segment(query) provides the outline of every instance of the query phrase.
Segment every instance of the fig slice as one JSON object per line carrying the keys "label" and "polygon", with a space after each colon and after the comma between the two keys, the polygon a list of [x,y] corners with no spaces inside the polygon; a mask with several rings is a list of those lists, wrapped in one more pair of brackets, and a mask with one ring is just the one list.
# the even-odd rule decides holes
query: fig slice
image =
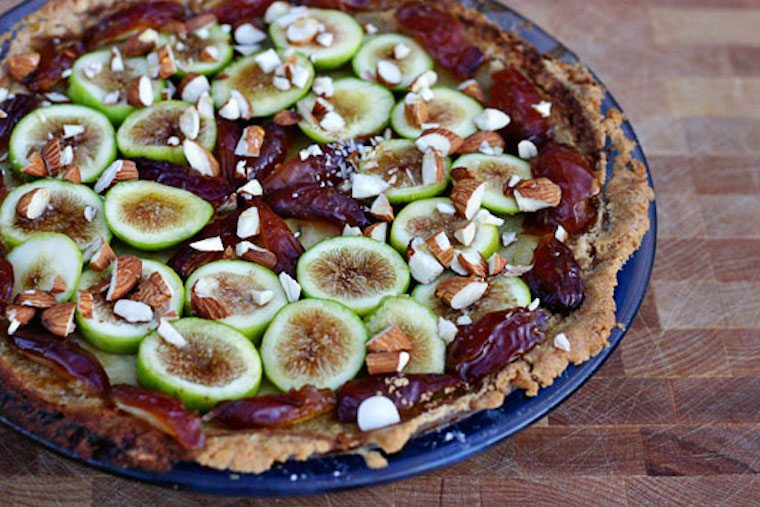
{"label": "fig slice", "polygon": [[64,341],[34,325],[29,325],[21,328],[9,336],[9,341],[12,346],[24,355],[37,362],[50,366],[65,377],[81,381],[90,391],[99,396],[103,396],[108,392],[110,385],[107,374],[96,358],[90,353],[72,341]]}
{"label": "fig slice", "polygon": [[135,386],[124,384],[112,386],[110,398],[117,408],[134,416],[146,422],[157,429],[171,436],[184,448],[188,450],[199,449],[206,443],[201,420],[198,414],[187,410],[181,401],[162,393],[149,391]]}
{"label": "fig slice", "polygon": [[297,390],[291,390],[282,394],[263,395],[239,400],[221,402],[203,418],[208,421],[217,421],[226,426],[237,429],[264,428],[276,428],[289,425],[308,420],[330,411],[335,407],[335,395],[330,389],[318,389],[311,385],[307,385]]}

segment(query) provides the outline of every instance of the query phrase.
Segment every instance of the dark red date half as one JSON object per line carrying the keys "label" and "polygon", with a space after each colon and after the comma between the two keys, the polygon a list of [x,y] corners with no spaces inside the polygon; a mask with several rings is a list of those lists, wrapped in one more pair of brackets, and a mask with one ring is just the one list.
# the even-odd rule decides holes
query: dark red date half
{"label": "dark red date half", "polygon": [[419,414],[431,405],[454,397],[458,391],[464,387],[464,383],[459,379],[451,375],[441,374],[413,374],[404,376],[398,375],[373,375],[353,380],[341,386],[337,392],[337,417],[339,421],[346,423],[355,422],[359,405],[367,398],[377,395],[382,395],[391,399],[404,420]]}
{"label": "dark red date half", "polygon": [[218,207],[225,202],[233,190],[226,180],[220,177],[212,177],[204,176],[192,169],[167,162],[144,159],[135,159],[140,179],[154,181],[169,186],[186,190],[210,202],[214,207]]}
{"label": "dark red date half", "polygon": [[26,86],[31,90],[35,92],[50,92],[63,78],[63,72],[71,67],[74,61],[85,51],[83,43],[79,41],[72,41],[56,42],[53,40],[48,40],[38,51],[41,57],[38,67],[28,76],[23,81]]}
{"label": "dark red date half", "polygon": [[267,8],[272,4],[274,0],[222,0],[215,3],[211,9],[211,13],[215,15],[220,23],[238,24],[246,21],[250,21],[254,18],[263,16]]}
{"label": "dark red date half", "polygon": [[258,207],[261,231],[257,239],[260,246],[269,250],[277,256],[277,264],[274,269],[276,273],[285,272],[295,277],[297,261],[304,252],[303,247],[284,220],[264,202],[257,200],[252,203]]}
{"label": "dark red date half", "polygon": [[543,306],[555,312],[566,313],[578,308],[582,303],[584,292],[584,284],[582,278],[582,271],[569,248],[551,235],[547,235],[540,240],[534,252],[533,267],[523,278],[530,288],[533,295],[541,300]]}
{"label": "dark red date half", "polygon": [[296,390],[292,390],[282,394],[266,395],[231,401],[224,401],[215,406],[213,410],[206,415],[203,419],[216,421],[228,427],[239,429],[262,428],[274,428],[281,427],[304,421],[333,410],[336,404],[335,395],[330,389],[318,389],[312,386],[306,386]]}
{"label": "dark red date half", "polygon": [[236,168],[239,161],[245,160],[248,171],[248,179],[257,179],[262,182],[273,172],[278,165],[284,162],[291,147],[294,132],[292,128],[279,126],[271,122],[267,122],[261,125],[266,133],[258,157],[242,157],[235,155],[235,149],[243,131],[244,126],[241,122],[227,120],[219,118],[217,122],[217,129],[218,133],[216,151],[217,157],[220,163],[222,173],[229,183],[236,188],[245,184],[247,180],[236,175]]}
{"label": "dark red date half", "polygon": [[418,40],[438,63],[461,79],[471,77],[480,66],[487,61],[486,55],[477,47],[468,40],[464,27],[460,22],[444,11],[426,4],[412,2],[400,8],[396,13],[396,19],[405,31],[409,32],[414,38]]}
{"label": "dark red date half", "polygon": [[533,106],[539,104],[542,99],[537,90],[530,81],[514,68],[508,68],[497,72],[492,75],[492,83],[490,91],[490,106],[503,111],[510,115],[512,122],[501,132],[511,149],[515,150],[518,143],[523,140],[529,140],[540,145],[550,138],[550,125]]}
{"label": "dark red date half", "polygon": [[447,371],[468,382],[475,381],[500,370],[541,341],[548,326],[549,314],[542,310],[531,312],[524,310],[506,310],[488,313],[476,322],[460,329],[454,340],[448,347],[446,367]]}
{"label": "dark red date half", "polygon": [[150,28],[159,28],[173,21],[181,21],[184,16],[184,9],[179,3],[168,1],[150,1],[146,2],[134,2],[105,16],[97,23],[91,26],[85,31],[83,39],[88,50],[94,49],[106,41],[115,40],[135,31]]}
{"label": "dark red date half", "polygon": [[7,259],[4,255],[0,255],[0,311],[4,314],[5,310],[11,299],[14,283],[14,273],[12,264]]}
{"label": "dark red date half", "polygon": [[199,449],[205,445],[205,437],[200,416],[196,413],[188,411],[184,406],[181,401],[163,393],[148,391],[139,387],[123,384],[112,386],[109,397],[116,407],[146,422],[157,429],[171,436],[184,448],[188,450]]}
{"label": "dark red date half", "polygon": [[0,103],[0,109],[6,113],[6,117],[0,120],[0,149],[5,150],[6,148],[12,131],[20,119],[33,110],[38,106],[38,102],[34,97],[24,94],[16,94],[13,98],[9,98]]}
{"label": "dark red date half", "polygon": [[364,228],[371,223],[363,205],[356,200],[335,188],[323,186],[316,184],[303,185],[283,188],[267,195],[266,200],[275,212],[284,217],[308,220],[321,220],[340,226],[347,224]]}

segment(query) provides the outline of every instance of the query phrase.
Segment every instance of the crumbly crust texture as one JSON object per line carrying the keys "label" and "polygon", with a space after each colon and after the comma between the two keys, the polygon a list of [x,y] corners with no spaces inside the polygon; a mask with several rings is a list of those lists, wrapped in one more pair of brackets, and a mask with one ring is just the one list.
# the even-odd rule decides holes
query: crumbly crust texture
{"label": "crumbly crust texture", "polygon": [[[452,0],[427,2],[440,7],[463,21],[471,40],[490,56],[519,67],[553,105],[551,122],[556,126],[558,140],[575,146],[592,160],[597,177],[604,182],[607,159],[606,141],[616,153],[612,175],[607,184],[604,198],[598,205],[598,221],[591,231],[571,239],[570,245],[584,270],[585,296],[581,307],[565,318],[555,317],[545,341],[497,374],[487,378],[478,389],[395,426],[365,433],[326,416],[287,429],[273,430],[231,431],[208,427],[206,447],[193,455],[187,455],[171,439],[142,422],[105,405],[101,400],[88,396],[78,382],[62,380],[51,368],[33,362],[9,349],[4,340],[0,340],[0,415],[54,445],[70,448],[82,457],[108,461],[123,466],[165,471],[177,460],[191,460],[213,468],[256,473],[268,470],[274,463],[302,459],[333,452],[361,452],[371,466],[382,466],[386,461],[372,449],[398,453],[412,436],[477,411],[501,406],[507,393],[522,388],[531,397],[542,387],[550,386],[569,364],[582,364],[608,346],[610,333],[616,324],[614,294],[619,270],[638,247],[649,226],[648,207],[654,196],[648,182],[645,165],[630,156],[635,145],[622,131],[623,114],[613,109],[604,118],[599,110],[604,91],[585,68],[542,56],[522,39],[495,26],[481,13]],[[79,35],[88,24],[84,19],[97,19],[105,10],[125,4],[112,0],[53,0],[21,23],[5,57],[25,52],[37,38],[68,34]],[[393,10],[362,15],[382,27],[392,26]],[[551,337],[562,331],[571,343],[570,353],[554,347]],[[403,1],[378,0],[382,6],[402,5]],[[0,81],[8,82],[4,64],[0,70]]]}

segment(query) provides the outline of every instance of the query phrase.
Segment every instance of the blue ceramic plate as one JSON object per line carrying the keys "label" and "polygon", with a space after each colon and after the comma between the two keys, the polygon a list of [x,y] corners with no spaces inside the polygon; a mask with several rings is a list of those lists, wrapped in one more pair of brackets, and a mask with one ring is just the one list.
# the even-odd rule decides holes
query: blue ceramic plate
{"label": "blue ceramic plate", "polygon": [[[620,342],[640,307],[648,286],[655,253],[656,223],[655,203],[650,208],[651,227],[640,248],[630,259],[618,276],[619,284],[615,293],[617,308],[617,321],[624,324],[624,329],[614,328],[610,338],[611,346],[581,366],[571,366],[548,388],[542,389],[535,398],[527,398],[520,391],[509,395],[501,408],[475,414],[459,422],[413,439],[400,453],[388,456],[388,467],[381,469],[369,469],[359,456],[327,457],[278,465],[261,475],[235,474],[214,470],[191,464],[179,464],[167,473],[152,473],[139,470],[118,468],[107,462],[81,459],[71,451],[54,446],[19,428],[15,428],[48,448],[99,469],[123,476],[156,484],[191,490],[224,495],[277,496],[315,494],[349,488],[376,485],[405,478],[458,462],[486,449],[537,421],[569,397],[599,368]],[[566,62],[578,62],[578,58],[554,38],[518,14],[490,0],[465,0],[464,4],[484,12],[490,19],[506,29],[517,32],[540,51]],[[8,32],[22,18],[40,8],[46,0],[32,0],[19,6],[0,18],[0,33]],[[603,106],[604,110],[619,107],[613,96],[607,92]],[[646,163],[643,151],[639,145],[634,153],[635,158]],[[622,126],[629,137],[637,140],[630,124],[626,123]]]}

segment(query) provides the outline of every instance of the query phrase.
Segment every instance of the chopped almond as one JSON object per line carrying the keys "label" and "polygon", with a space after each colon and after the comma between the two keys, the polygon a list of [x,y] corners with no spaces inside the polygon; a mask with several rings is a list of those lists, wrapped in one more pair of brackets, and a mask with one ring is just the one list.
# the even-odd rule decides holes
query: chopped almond
{"label": "chopped almond", "polygon": [[273,121],[276,125],[281,126],[292,126],[298,124],[302,119],[300,115],[296,112],[292,110],[286,109],[278,112],[274,115]]}
{"label": "chopped almond", "polygon": [[365,228],[362,232],[364,236],[381,242],[385,242],[387,236],[388,224],[387,222],[377,222]]}
{"label": "chopped almond", "polygon": [[62,149],[61,139],[54,137],[48,141],[42,149],[41,154],[46,166],[48,174],[54,176],[58,174],[63,166],[62,161]]}
{"label": "chopped almond", "polygon": [[78,165],[74,165],[66,169],[61,177],[65,180],[69,181],[73,183],[81,183],[81,171]]}
{"label": "chopped almond", "polygon": [[198,101],[202,95],[210,90],[210,85],[207,77],[196,73],[187,73],[182,79],[177,86],[177,90],[181,99],[184,101],[194,103]]}
{"label": "chopped almond", "polygon": [[489,131],[481,131],[473,134],[466,138],[457,153],[462,154],[476,153],[480,151],[484,144],[492,148],[494,147],[505,148],[506,144],[503,138],[497,132]]}
{"label": "chopped almond", "polygon": [[484,90],[478,82],[474,80],[469,80],[462,83],[458,88],[461,92],[476,100],[482,105],[486,105],[486,98]]}
{"label": "chopped almond", "polygon": [[423,155],[421,170],[422,180],[423,185],[434,185],[442,181],[444,177],[444,162],[440,153],[430,147]]}
{"label": "chopped almond", "polygon": [[389,200],[385,194],[381,194],[372,202],[370,209],[370,213],[376,218],[385,222],[390,222],[394,220],[394,211]]}
{"label": "chopped almond", "polygon": [[41,308],[49,308],[56,304],[56,300],[54,295],[51,292],[38,289],[32,289],[26,291],[20,292],[15,298],[14,302],[19,305],[28,307]]}
{"label": "chopped almond", "polygon": [[130,295],[130,299],[142,302],[154,308],[159,308],[172,299],[172,291],[165,281],[162,275],[156,271],[151,274],[148,278],[140,282],[134,294]]}
{"label": "chopped almond", "polygon": [[41,55],[37,52],[31,52],[11,57],[8,61],[8,70],[13,78],[20,82],[32,74],[36,70],[40,63]]}
{"label": "chopped almond", "polygon": [[461,167],[454,167],[450,172],[451,177],[454,181],[458,181],[464,179],[469,179],[467,178],[475,179],[475,175],[469,168]]}
{"label": "chopped almond", "polygon": [[91,292],[87,290],[80,290],[78,293],[77,303],[77,307],[81,315],[86,318],[92,318],[93,314],[94,304],[94,298]]}
{"label": "chopped almond", "polygon": [[537,178],[520,181],[514,188],[513,194],[520,210],[526,212],[537,211],[541,209],[558,206],[562,197],[562,192],[560,187],[547,178]]}
{"label": "chopped almond", "polygon": [[381,331],[372,337],[367,343],[367,348],[369,352],[388,352],[411,351],[413,347],[412,343],[404,331],[397,326],[391,325]]}
{"label": "chopped almond", "polygon": [[248,241],[243,241],[236,245],[235,253],[241,259],[261,265],[270,269],[273,269],[277,264],[277,256],[272,252],[266,249],[259,247]]}
{"label": "chopped almond", "polygon": [[488,283],[466,277],[451,277],[439,283],[436,289],[436,296],[453,309],[460,310],[469,307],[480,299],[485,293],[488,288]]}
{"label": "chopped almond", "polygon": [[225,305],[217,299],[212,297],[200,297],[194,288],[191,294],[191,308],[194,315],[211,320],[217,320],[225,318],[230,315],[229,311]]}
{"label": "chopped almond", "polygon": [[30,220],[35,220],[44,215],[50,202],[50,190],[45,187],[39,187],[24,194],[18,201],[16,208],[18,215]]}
{"label": "chopped almond", "polygon": [[396,352],[377,352],[368,354],[365,359],[368,373],[371,375],[378,374],[396,373],[402,371],[408,363],[411,355],[405,351],[398,351]]}
{"label": "chopped almond", "polygon": [[482,278],[486,278],[488,271],[488,265],[480,252],[463,252],[459,254],[458,259],[459,264],[471,275]]}
{"label": "chopped almond", "polygon": [[99,240],[101,245],[99,249],[94,253],[90,260],[90,267],[96,271],[103,271],[117,258],[113,250],[105,239],[101,236]]}
{"label": "chopped almond", "polygon": [[165,79],[170,77],[177,72],[177,69],[173,53],[169,45],[162,45],[157,49],[159,78]]}
{"label": "chopped almond", "polygon": [[441,128],[432,128],[424,131],[421,136],[417,139],[416,144],[419,150],[424,153],[430,148],[434,149],[439,152],[442,156],[447,156],[458,151],[464,141],[459,135],[447,129]]}
{"label": "chopped almond", "polygon": [[[33,319],[36,314],[36,310],[34,307],[24,306],[16,304],[9,304],[6,309],[6,318],[12,323],[17,321],[16,328],[28,324]],[[14,332],[9,330],[9,333]]]}
{"label": "chopped almond", "polygon": [[139,258],[129,255],[124,255],[116,258],[114,264],[109,286],[106,296],[106,301],[115,301],[125,296],[139,283],[142,273],[142,262]]}
{"label": "chopped almond", "polygon": [[500,274],[506,270],[507,266],[507,260],[503,256],[498,253],[494,253],[488,260],[488,276],[495,276]]}
{"label": "chopped almond", "polygon": [[186,138],[183,142],[183,151],[190,166],[204,176],[218,176],[220,172],[220,167],[218,162],[212,154],[203,146],[200,143]]}
{"label": "chopped almond", "polygon": [[431,252],[444,267],[448,268],[452,261],[454,254],[454,250],[448,237],[444,230],[428,238],[426,243]]}
{"label": "chopped almond", "polygon": [[65,337],[73,332],[75,328],[73,321],[76,308],[75,303],[69,302],[57,304],[43,311],[41,318],[41,323],[48,331],[57,336]]}
{"label": "chopped almond", "polygon": [[60,276],[56,275],[53,280],[50,292],[54,294],[58,294],[63,293],[68,289],[68,285],[64,279]]}
{"label": "chopped almond", "polygon": [[466,178],[458,181],[454,186],[451,192],[451,199],[459,214],[468,220],[472,220],[480,209],[485,191],[486,183],[475,179]]}
{"label": "chopped almond", "polygon": [[27,164],[22,171],[26,175],[34,177],[44,177],[48,175],[48,171],[43,158],[39,152],[32,152],[29,156]]}
{"label": "chopped almond", "polygon": [[235,149],[235,155],[245,157],[259,157],[263,143],[265,138],[266,132],[263,127],[257,125],[245,127]]}
{"label": "chopped almond", "polygon": [[421,128],[422,125],[428,121],[429,115],[429,110],[426,103],[422,100],[418,98],[411,100],[405,101],[405,115],[408,122],[416,128]]}
{"label": "chopped almond", "polygon": [[130,81],[127,87],[127,100],[128,104],[134,107],[147,107],[153,104],[154,100],[154,95],[151,80],[146,76],[142,75],[134,78]]}

